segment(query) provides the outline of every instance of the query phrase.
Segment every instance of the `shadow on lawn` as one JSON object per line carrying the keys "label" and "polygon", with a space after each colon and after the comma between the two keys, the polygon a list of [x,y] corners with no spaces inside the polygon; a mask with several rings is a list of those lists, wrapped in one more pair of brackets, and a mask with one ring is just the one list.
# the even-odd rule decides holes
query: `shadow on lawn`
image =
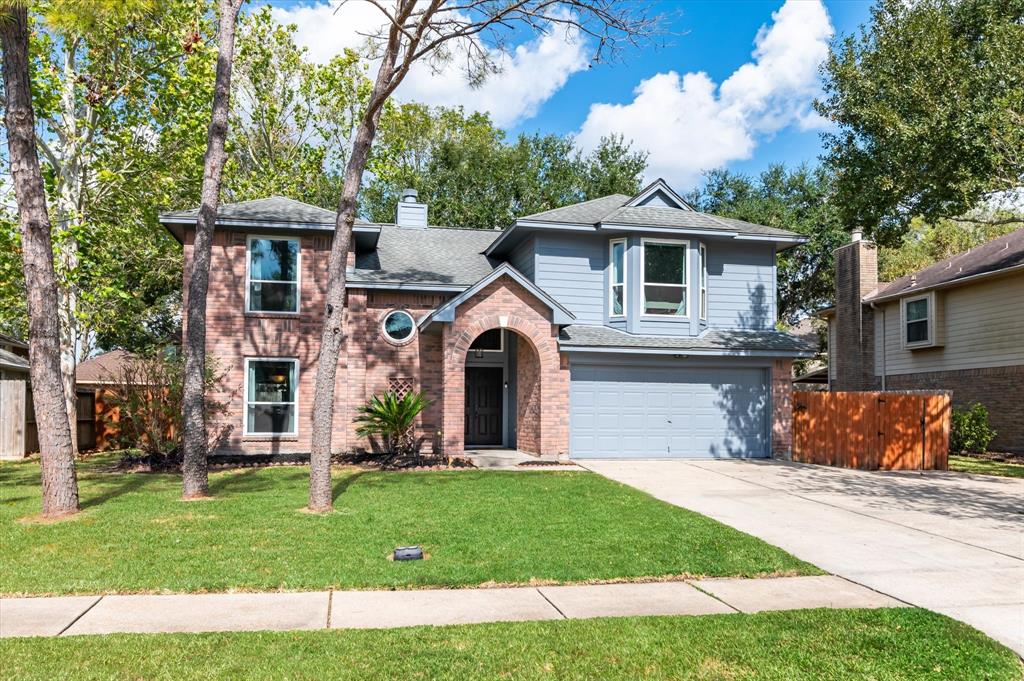
{"label": "shadow on lawn", "polygon": [[103,491],[99,494],[82,499],[80,505],[82,510],[100,505],[113,499],[151,485],[157,482],[145,474],[137,473],[119,474],[116,478],[112,477],[99,481],[94,476],[89,487],[94,489],[102,485]]}

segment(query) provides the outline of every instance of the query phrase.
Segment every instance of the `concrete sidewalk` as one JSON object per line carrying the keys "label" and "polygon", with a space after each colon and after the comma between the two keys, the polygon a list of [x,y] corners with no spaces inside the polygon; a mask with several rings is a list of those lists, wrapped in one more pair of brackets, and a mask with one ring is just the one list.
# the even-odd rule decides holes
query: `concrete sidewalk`
{"label": "concrete sidewalk", "polygon": [[690,461],[587,461],[584,466],[607,477],[645,491],[662,500],[701,513],[771,543],[827,571],[910,604],[936,611],[967,623],[1024,655],[1024,480],[941,472],[872,472],[771,461]]}
{"label": "concrete sidewalk", "polygon": [[506,621],[546,620],[651,615],[697,615],[811,608],[859,608],[902,607],[903,603],[833,575],[764,579],[715,579],[648,583],[479,589],[384,591],[341,591],[278,593],[255,593],[14,598],[0,599],[0,637],[31,636],[64,636],[84,634],[286,630],[307,630],[329,628],[388,628],[422,625],[443,625]]}

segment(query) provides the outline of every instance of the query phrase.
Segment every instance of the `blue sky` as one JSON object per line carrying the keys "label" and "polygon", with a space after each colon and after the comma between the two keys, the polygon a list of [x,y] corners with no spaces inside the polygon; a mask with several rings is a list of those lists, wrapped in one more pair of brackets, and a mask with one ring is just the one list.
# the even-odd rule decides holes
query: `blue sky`
{"label": "blue sky", "polygon": [[[699,182],[701,169],[723,167],[754,174],[774,163],[814,163],[821,150],[819,133],[828,126],[810,107],[821,86],[817,71],[833,36],[850,34],[869,18],[870,3],[857,1],[801,0],[748,0],[723,2],[697,1],[661,2],[656,9],[669,17],[667,47],[628,51],[619,62],[590,65],[593,44],[560,30],[543,37],[524,37],[511,56],[502,56],[503,72],[475,91],[467,86],[462,73],[453,66],[436,73],[424,67],[411,73],[396,95],[401,99],[484,110],[510,132],[575,134],[584,148],[592,148],[604,134],[621,134],[651,153],[649,177],[663,176],[683,191]],[[364,32],[381,20],[377,10],[367,3],[347,3],[337,12],[325,4],[310,1],[273,3],[277,20],[298,25],[296,40],[308,48],[312,58],[324,62],[344,47],[356,47]]]}

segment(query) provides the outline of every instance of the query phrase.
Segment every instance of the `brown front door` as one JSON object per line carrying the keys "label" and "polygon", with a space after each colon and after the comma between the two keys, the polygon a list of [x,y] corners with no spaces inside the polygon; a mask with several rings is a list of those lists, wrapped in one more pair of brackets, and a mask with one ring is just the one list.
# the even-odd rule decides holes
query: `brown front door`
{"label": "brown front door", "polygon": [[467,367],[465,382],[465,446],[502,445],[502,424],[503,370],[499,367]]}

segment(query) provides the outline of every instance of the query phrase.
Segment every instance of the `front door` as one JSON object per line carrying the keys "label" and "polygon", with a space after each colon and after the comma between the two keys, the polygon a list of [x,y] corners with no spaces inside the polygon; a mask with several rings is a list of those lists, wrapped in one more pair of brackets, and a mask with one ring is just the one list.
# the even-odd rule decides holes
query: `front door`
{"label": "front door", "polygon": [[478,446],[493,446],[502,444],[503,369],[499,367],[467,367],[465,379],[465,442],[467,447]]}

